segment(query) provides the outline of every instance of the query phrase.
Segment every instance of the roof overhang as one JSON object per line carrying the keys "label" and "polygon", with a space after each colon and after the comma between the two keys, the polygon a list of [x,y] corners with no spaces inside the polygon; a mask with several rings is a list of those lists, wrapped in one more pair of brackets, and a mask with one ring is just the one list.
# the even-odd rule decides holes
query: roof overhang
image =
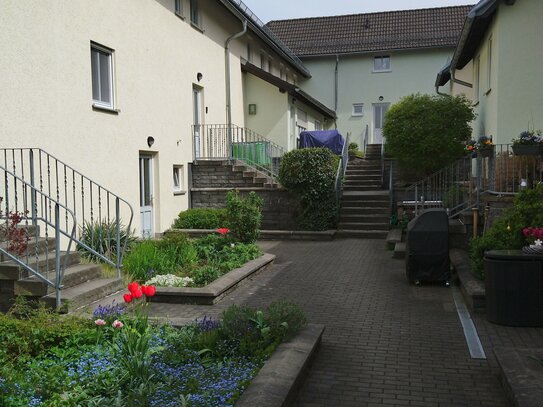
{"label": "roof overhang", "polygon": [[439,72],[437,75],[435,85],[436,87],[440,87],[445,85],[451,78],[451,74],[450,70],[451,66],[451,62],[448,62]]}
{"label": "roof overhang", "polygon": [[247,21],[249,29],[263,41],[279,55],[283,58],[303,76],[306,78],[310,78],[311,76],[310,72],[293,52],[268,28],[252,12],[241,0],[219,0],[232,14],[242,21]]}
{"label": "roof overhang", "polygon": [[243,59],[241,64],[242,71],[247,72],[255,76],[276,87],[281,91],[288,92],[288,94],[304,103],[327,118],[335,120],[337,118],[335,111],[329,108],[319,101],[296,86],[288,82],[277,77]]}

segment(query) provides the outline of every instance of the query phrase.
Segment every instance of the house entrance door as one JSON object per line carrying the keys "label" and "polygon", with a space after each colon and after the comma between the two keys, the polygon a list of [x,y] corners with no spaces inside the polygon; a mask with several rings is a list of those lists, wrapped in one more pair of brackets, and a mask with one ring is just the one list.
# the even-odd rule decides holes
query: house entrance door
{"label": "house entrance door", "polygon": [[387,111],[391,103],[377,103],[373,105],[373,144],[383,144],[383,128],[384,118]]}
{"label": "house entrance door", "polygon": [[201,138],[202,134],[202,88],[194,86],[193,89],[193,113],[194,143],[194,147],[195,159],[201,158],[202,148],[202,143]]}
{"label": "house entrance door", "polygon": [[140,189],[140,236],[143,238],[150,238],[154,235],[153,224],[153,191],[152,168],[152,164],[153,160],[151,155],[145,155],[141,154],[139,158]]}

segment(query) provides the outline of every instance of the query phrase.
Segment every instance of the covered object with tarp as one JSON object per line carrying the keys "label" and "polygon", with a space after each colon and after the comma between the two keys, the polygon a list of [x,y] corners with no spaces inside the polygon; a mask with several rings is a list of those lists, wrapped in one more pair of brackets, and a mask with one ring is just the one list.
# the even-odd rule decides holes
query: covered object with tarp
{"label": "covered object with tarp", "polygon": [[337,155],[341,155],[343,148],[344,144],[344,140],[342,136],[338,130],[325,130],[321,131],[302,131],[300,134],[300,143],[299,148],[324,147],[329,149]]}
{"label": "covered object with tarp", "polygon": [[450,276],[449,249],[449,222],[447,214],[444,209],[428,209],[409,222],[407,230],[406,251],[406,274],[409,282],[417,284],[423,282],[441,282],[448,283]]}

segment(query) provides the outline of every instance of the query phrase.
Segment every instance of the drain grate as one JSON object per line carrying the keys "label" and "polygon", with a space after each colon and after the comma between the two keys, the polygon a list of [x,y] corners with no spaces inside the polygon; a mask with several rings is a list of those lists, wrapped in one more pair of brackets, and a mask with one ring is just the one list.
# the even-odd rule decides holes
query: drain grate
{"label": "drain grate", "polygon": [[456,308],[464,333],[466,341],[472,359],[486,359],[486,355],[481,343],[475,326],[464,301],[461,293],[457,287],[451,287]]}

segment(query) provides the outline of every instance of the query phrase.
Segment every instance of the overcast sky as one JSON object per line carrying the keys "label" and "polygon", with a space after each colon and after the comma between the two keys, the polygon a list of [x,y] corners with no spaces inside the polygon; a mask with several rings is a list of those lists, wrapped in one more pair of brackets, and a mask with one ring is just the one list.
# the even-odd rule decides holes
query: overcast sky
{"label": "overcast sky", "polygon": [[271,20],[286,19],[305,17],[324,16],[394,10],[424,8],[438,7],[456,5],[476,4],[479,0],[369,0],[337,0],[333,1],[327,0],[243,0],[246,5],[265,23]]}

